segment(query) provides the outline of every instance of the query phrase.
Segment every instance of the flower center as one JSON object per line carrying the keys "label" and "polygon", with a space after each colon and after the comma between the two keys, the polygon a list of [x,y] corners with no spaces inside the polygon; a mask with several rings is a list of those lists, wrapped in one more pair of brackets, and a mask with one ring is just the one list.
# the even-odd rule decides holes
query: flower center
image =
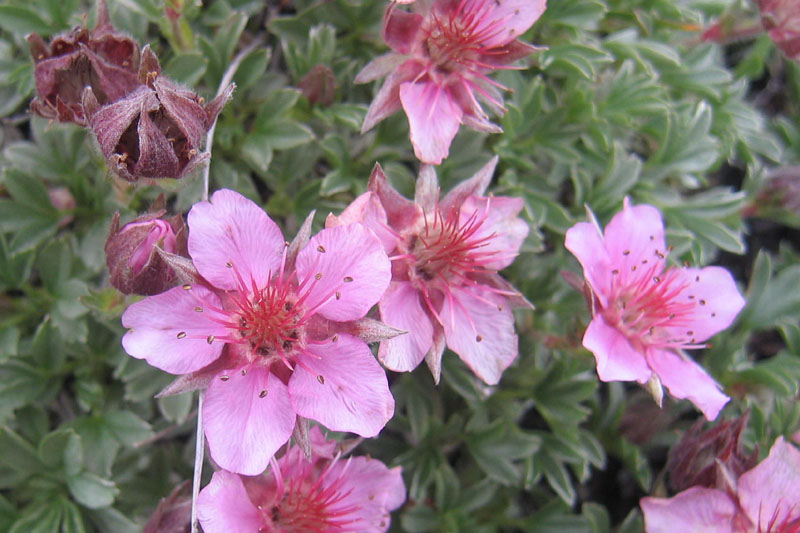
{"label": "flower center", "polygon": [[485,53],[485,47],[480,43],[504,31],[502,21],[496,20],[486,21],[488,3],[462,1],[450,13],[440,13],[432,12],[431,22],[426,30],[427,38],[425,42],[426,51],[433,62],[443,71],[450,72],[459,68],[473,69],[480,66],[479,59],[480,54]]}
{"label": "flower center", "polygon": [[426,283],[438,280],[447,284],[454,280],[467,281],[467,274],[488,271],[487,264],[496,256],[495,252],[481,250],[495,235],[482,236],[478,235],[489,209],[481,212],[476,211],[461,224],[457,210],[446,220],[438,208],[434,211],[432,221],[429,214],[425,214],[425,225],[422,231],[412,236],[408,246],[408,252],[410,259],[410,274],[412,281],[416,279]]}
{"label": "flower center", "polygon": [[268,357],[277,353],[282,354],[291,353],[301,340],[304,331],[301,322],[304,314],[288,284],[272,283],[245,300],[237,302],[239,309],[237,314],[238,336],[243,340],[249,342],[252,351],[258,355]]}
{"label": "flower center", "polygon": [[[314,479],[314,466],[307,463],[301,467],[302,471],[288,479],[283,498],[272,510],[272,522],[278,526],[280,531],[289,531],[295,533],[309,533],[323,531],[348,531],[347,526],[357,518],[354,514],[360,509],[356,505],[338,505],[351,494],[352,490],[345,490],[342,475],[330,482],[326,483],[326,476],[329,476],[330,468],[335,463],[331,463]],[[342,474],[347,469],[341,469]]]}
{"label": "flower center", "polygon": [[698,347],[691,330],[684,331],[684,335],[676,335],[676,329],[691,324],[691,315],[698,303],[694,297],[690,295],[688,300],[679,301],[677,297],[687,288],[688,284],[680,269],[672,267],[663,272],[663,264],[659,262],[637,276],[632,275],[627,279],[622,279],[619,270],[612,271],[612,288],[608,309],[603,309],[603,315],[608,323],[614,325],[629,339],[636,339],[645,344],[663,347],[686,348]]}

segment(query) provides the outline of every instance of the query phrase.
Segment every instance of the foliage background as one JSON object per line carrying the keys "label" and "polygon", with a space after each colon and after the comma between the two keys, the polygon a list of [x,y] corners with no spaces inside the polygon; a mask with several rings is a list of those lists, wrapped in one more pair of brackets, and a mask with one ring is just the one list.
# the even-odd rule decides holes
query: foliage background
{"label": "foliage background", "polygon": [[[538,307],[518,314],[520,357],[497,387],[486,387],[451,353],[445,353],[442,384],[435,388],[427,368],[389,376],[398,410],[379,438],[363,443],[358,450],[403,467],[410,498],[394,516],[393,531],[639,531],[642,525],[637,498],[649,493],[666,495],[664,466],[669,448],[700,414],[687,402],[666,401],[663,411],[637,386],[597,381],[593,358],[579,343],[589,317],[582,296],[561,279],[560,270],[580,271],[563,246],[564,232],[591,207],[603,224],[619,209],[624,197],[657,205],[664,213],[675,260],[701,265],[714,262],[731,268],[749,302],[733,327],[715,338],[711,349],[695,354],[734,399],[722,414],[731,418],[751,409],[745,444],[766,451],[777,436],[799,431],[798,379],[800,375],[800,277],[797,196],[770,194],[772,172],[800,163],[800,66],[784,58],[765,35],[723,45],[699,42],[700,30],[727,12],[755,13],[753,5],[737,0],[550,0],[547,11],[524,38],[549,48],[533,57],[529,70],[502,72],[497,79],[512,88],[500,136],[461,130],[439,172],[444,190],[473,173],[495,153],[501,157],[493,188],[496,194],[523,196],[532,231],[519,258],[504,274]],[[13,532],[140,531],[160,499],[192,474],[195,397],[152,398],[171,378],[122,352],[120,313],[130,301],[108,285],[103,247],[113,211],[130,220],[166,189],[171,212],[184,212],[201,197],[201,179],[128,185],[110,176],[91,136],[77,127],[48,123],[26,113],[35,86],[25,36],[30,31],[48,37],[93,19],[93,7],[79,0],[4,0],[0,5],[0,501],[0,530]],[[383,0],[211,1],[204,5],[173,0],[115,0],[110,5],[113,23],[156,50],[167,74],[210,98],[236,51],[259,40],[236,73],[236,95],[219,118],[211,167],[211,188],[231,187],[260,203],[290,236],[312,208],[319,228],[328,211],[337,212],[364,189],[371,168],[378,160],[399,189],[410,196],[418,166],[411,150],[405,116],[397,114],[362,136],[359,127],[376,87],[351,82],[363,64],[387,50],[380,37]],[[314,105],[297,88],[302,77],[320,63],[335,73],[336,93],[330,106]],[[51,192],[67,190],[75,206],[53,205]],[[164,15],[164,3],[183,13],[175,24]]]}

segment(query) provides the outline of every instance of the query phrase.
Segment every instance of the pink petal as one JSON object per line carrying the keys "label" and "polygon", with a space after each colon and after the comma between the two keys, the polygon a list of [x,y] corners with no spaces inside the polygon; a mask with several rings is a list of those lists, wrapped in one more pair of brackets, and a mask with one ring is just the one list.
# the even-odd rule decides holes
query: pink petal
{"label": "pink petal", "polygon": [[326,220],[326,228],[351,224],[355,222],[360,222],[374,232],[381,242],[386,252],[390,253],[396,248],[399,241],[398,235],[389,228],[386,212],[376,194],[371,191],[367,191],[355,199],[338,217],[330,214]]}
{"label": "pink petal", "polygon": [[475,374],[490,386],[498,383],[504,370],[514,361],[518,354],[518,339],[514,329],[514,317],[504,298],[480,287],[462,288],[453,286],[445,297],[440,315],[448,347],[459,355]]}
{"label": "pink petal", "polygon": [[247,475],[257,475],[265,470],[271,457],[291,436],[295,423],[296,416],[289,399],[286,385],[262,366],[254,365],[248,367],[221,372],[208,387],[205,400],[204,427],[211,456],[223,469]]}
{"label": "pink petal", "polygon": [[721,392],[718,384],[695,362],[672,351],[650,348],[647,354],[647,360],[650,366],[667,388],[672,396],[681,399],[688,399],[700,409],[708,420],[714,420],[730,398]]}
{"label": "pink petal", "polygon": [[387,45],[400,54],[409,54],[417,40],[417,35],[419,32],[424,19],[420,14],[407,12],[398,8],[392,3],[387,8],[384,17],[382,34]]}
{"label": "pink petal", "polygon": [[[267,284],[270,273],[275,273],[279,269],[284,247],[284,240],[280,230],[264,211],[249,199],[231,190],[223,189],[212,194],[210,202],[199,202],[193,206],[187,217],[189,226],[188,249],[194,263],[201,275],[215,286],[227,290],[237,289],[236,270],[250,288],[251,278],[260,289]],[[226,266],[231,263],[234,268]]]}
{"label": "pink petal", "polygon": [[391,281],[391,265],[381,243],[373,232],[358,222],[350,225],[324,229],[312,238],[307,246],[299,252],[296,264],[297,275],[300,280],[312,278],[309,282],[308,296],[305,305],[312,309],[321,305],[318,312],[329,320],[344,321],[355,320],[364,316],[371,307],[376,304]]}
{"label": "pink petal", "polygon": [[544,11],[546,6],[546,0],[504,0],[500,2],[493,0],[467,0],[463,2],[443,0],[436,0],[433,8],[446,16],[461,11],[461,18],[474,16],[478,21],[471,33],[480,37],[477,41],[484,47],[491,48],[504,45],[519,37],[528,30]]}
{"label": "pink petal", "polygon": [[328,487],[341,478],[339,493],[346,495],[330,506],[327,511],[334,513],[347,513],[348,530],[369,533],[386,531],[390,524],[390,511],[402,505],[406,497],[406,492],[400,467],[389,469],[380,461],[363,457],[354,457],[347,460],[341,460],[334,464],[326,474],[322,485]]}
{"label": "pink petal", "polygon": [[422,208],[423,212],[432,212],[436,207],[440,192],[437,175],[436,176],[435,166],[429,165],[421,165],[416,184],[414,202]]}
{"label": "pink petal", "polygon": [[608,306],[608,293],[610,289],[611,272],[613,268],[604,243],[603,238],[594,224],[584,222],[573,225],[566,233],[565,246],[578,260],[583,268],[584,278],[599,298],[604,308]]}
{"label": "pink petal", "polygon": [[371,103],[363,122],[361,132],[362,134],[369,130],[381,121],[398,111],[402,107],[400,99],[400,85],[415,78],[423,71],[424,67],[415,60],[411,59],[406,61],[394,70],[386,79]]}
{"label": "pink petal", "polygon": [[405,82],[400,85],[400,100],[409,120],[411,140],[416,157],[424,163],[439,164],[448,154],[450,145],[458,130],[462,114],[462,110],[451,98],[446,88],[431,82]]}
{"label": "pink petal", "polygon": [[497,164],[499,160],[499,156],[495,156],[488,162],[471,177],[461,182],[447,193],[440,203],[440,207],[443,213],[448,215],[453,211],[459,208],[466,200],[469,196],[483,196],[491,181]]}
{"label": "pink petal", "polygon": [[[221,306],[219,298],[210,291],[201,286],[195,285],[188,291],[178,286],[160,294],[148,297],[129,306],[122,316],[122,325],[130,330],[123,336],[122,343],[126,352],[133,357],[146,360],[150,364],[169,373],[184,374],[196,371],[211,363],[220,356],[224,343],[219,341],[208,342],[209,336],[222,337],[228,334],[227,328],[211,320],[215,313],[206,308],[206,303],[217,307]],[[195,310],[199,307],[205,308],[202,313]]]}
{"label": "pink petal", "polygon": [[[681,326],[666,328],[674,338],[682,338],[687,336],[694,339],[693,343],[702,342],[731,325],[739,312],[745,306],[745,301],[738,289],[734,280],[729,272],[721,267],[712,266],[701,269],[693,268],[685,268],[681,270],[683,280],[686,286],[675,298],[678,302],[694,303],[695,307],[686,317],[681,319]],[[687,335],[688,330],[693,333]]]}
{"label": "pink petal", "polygon": [[759,524],[759,531],[776,531],[775,527],[769,528],[770,522],[777,525],[800,518],[800,452],[780,436],[773,445],[767,458],[752,469],[741,476],[738,481],[738,493],[740,505],[754,524]]}
{"label": "pink petal", "polygon": [[601,315],[597,315],[592,320],[583,337],[583,346],[593,353],[597,362],[597,370],[599,378],[603,381],[637,381],[643,384],[650,379],[651,371],[643,354],[635,349],[624,335],[615,328],[608,325]]}
{"label": "pink petal", "polygon": [[373,437],[381,430],[394,413],[394,400],[389,389],[385,373],[373,356],[367,345],[363,341],[341,333],[336,342],[307,346],[307,353],[299,355],[297,366],[289,383],[289,392],[293,407],[299,415],[315,420],[334,431],[350,431],[365,437]]}
{"label": "pink petal", "polygon": [[389,74],[407,59],[402,55],[393,52],[389,52],[370,61],[355,77],[354,83],[361,84],[376,80]]}
{"label": "pink petal", "polygon": [[197,508],[198,518],[205,533],[228,533],[232,531],[259,531],[265,524],[258,510],[250,500],[240,477],[235,474],[222,470],[214,473],[210,482],[199,494],[197,502]]}
{"label": "pink petal", "polygon": [[645,520],[645,530],[649,533],[674,533],[678,532],[695,533],[733,533],[733,520],[737,510],[736,505],[726,493],[720,490],[700,487],[693,487],[669,499],[648,497],[640,500],[640,505],[643,511]]}
{"label": "pink petal", "polygon": [[463,203],[460,212],[460,222],[462,226],[469,223],[472,217],[482,222],[471,238],[469,242],[480,243],[473,253],[489,269],[500,270],[511,264],[518,254],[521,246],[528,234],[529,230],[528,224],[518,216],[524,206],[522,198],[499,197],[483,198],[471,196]]}
{"label": "pink petal", "polygon": [[659,275],[663,269],[667,252],[665,243],[663,222],[659,210],[649,205],[631,206],[626,198],[623,210],[614,216],[605,229],[605,245],[609,259],[614,268],[619,270],[622,284],[628,284],[643,276]]}
{"label": "pink petal", "polygon": [[374,193],[378,198],[385,211],[389,225],[399,231],[409,227],[413,227],[423,216],[421,208],[409,200],[398,193],[389,182],[385,174],[380,166],[376,164],[369,179],[368,186],[368,190]]}
{"label": "pink petal", "polygon": [[379,349],[378,356],[386,368],[399,372],[411,371],[419,365],[432,345],[433,339],[433,326],[430,318],[420,302],[419,292],[408,281],[392,282],[379,303],[379,307],[382,321],[393,327],[407,331],[407,333],[381,342]]}

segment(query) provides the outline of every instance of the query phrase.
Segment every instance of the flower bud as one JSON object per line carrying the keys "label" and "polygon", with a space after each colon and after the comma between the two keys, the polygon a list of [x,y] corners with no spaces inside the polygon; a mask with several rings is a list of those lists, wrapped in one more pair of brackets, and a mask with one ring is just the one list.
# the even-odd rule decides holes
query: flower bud
{"label": "flower bud", "polygon": [[161,209],[141,216],[120,228],[118,211],[113,218],[110,233],[105,245],[106,258],[112,285],[125,294],[151,295],[160,293],[177,284],[177,275],[156,250],[158,248],[173,254],[188,256],[186,242],[186,232],[184,223],[180,215],[169,218],[162,218],[166,211]]}
{"label": "flower bud", "polygon": [[702,429],[703,423],[701,419],[689,429],[671,451],[667,467],[670,484],[674,491],[678,492],[694,486],[700,486],[708,488],[725,488],[727,479],[721,479],[719,474],[724,473],[724,478],[736,479],[743,473],[755,466],[758,460],[758,449],[748,455],[743,451],[740,440],[742,432],[746,426],[749,414],[747,413],[738,419],[724,421],[704,431]]}
{"label": "flower bud", "polygon": [[73,122],[80,125],[86,124],[82,103],[82,95],[85,87],[90,87],[100,105],[115,101],[123,97],[136,87],[139,53],[138,44],[132,39],[119,32],[111,25],[104,0],[99,0],[97,9],[98,25],[91,31],[84,27],[78,27],[69,33],[56,36],[48,46],[38,34],[32,33],[27,37],[35,65],[34,75],[37,88],[37,96],[31,104],[31,110],[44,117],[64,122]]}
{"label": "flower bud", "polygon": [[208,104],[194,92],[183,88],[163,76],[156,55],[146,45],[140,58],[139,86],[127,96],[103,107],[91,88],[86,88],[83,97],[83,105],[87,120],[112,171],[127,181],[136,181],[141,178],[181,178],[209,158],[208,154],[200,152],[206,133],[233,92],[233,84]]}
{"label": "flower bud", "polygon": [[63,211],[64,215],[59,220],[58,227],[62,228],[69,224],[73,219],[72,211],[76,208],[76,200],[67,187],[56,187],[54,188],[48,189],[48,196],[53,207],[59,211]]}
{"label": "flower bud", "polygon": [[145,525],[144,529],[144,533],[190,533],[191,509],[192,502],[191,493],[191,484],[187,481],[175,487],[168,497],[161,499],[156,510]]}
{"label": "flower bud", "polygon": [[800,62],[800,3],[796,0],[757,0],[761,14],[762,24],[775,44],[791,59]]}
{"label": "flower bud", "polygon": [[335,77],[333,72],[327,65],[319,64],[312,68],[300,81],[299,86],[304,96],[313,104],[317,104],[323,107],[330,105],[333,101],[335,94]]}

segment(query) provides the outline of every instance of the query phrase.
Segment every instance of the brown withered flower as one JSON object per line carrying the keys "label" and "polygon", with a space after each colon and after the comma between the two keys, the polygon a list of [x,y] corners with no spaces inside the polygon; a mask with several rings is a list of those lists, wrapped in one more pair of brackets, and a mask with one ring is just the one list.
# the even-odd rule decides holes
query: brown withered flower
{"label": "brown withered flower", "polygon": [[165,261],[156,248],[172,254],[188,257],[187,240],[187,229],[181,216],[165,217],[164,201],[163,194],[153,205],[150,212],[135,219],[121,227],[119,213],[115,213],[105,246],[106,260],[110,275],[110,283],[121,292],[127,294],[154,295],[165,291],[178,283],[175,272]]}
{"label": "brown withered flower", "polygon": [[210,157],[201,151],[206,133],[233,92],[234,84],[230,85],[208,104],[195,93],[178,85],[162,75],[158,60],[148,45],[142,51],[138,77],[140,84],[134,91],[121,100],[102,106],[91,88],[86,87],[83,97],[83,105],[88,122],[112,171],[127,181],[135,181],[141,178],[181,178]]}
{"label": "brown withered flower", "polygon": [[137,75],[139,59],[139,46],[133,39],[117,31],[110,22],[105,0],[99,0],[97,7],[97,26],[91,31],[84,27],[78,27],[68,33],[54,37],[49,46],[37,33],[31,33],[27,38],[35,64],[34,74],[38,96],[31,102],[31,110],[40,116],[64,122],[73,122],[79,125],[86,125],[82,104],[82,95],[85,87],[90,87],[100,105],[115,101],[127,95],[137,86]]}
{"label": "brown withered flower", "polygon": [[311,104],[315,104],[324,107],[329,106],[334,100],[336,87],[334,74],[330,67],[322,64],[318,64],[310,70],[299,82],[299,87]]}
{"label": "brown withered flower", "polygon": [[694,486],[700,486],[708,488],[725,488],[730,480],[735,480],[743,473],[755,466],[758,460],[758,449],[747,455],[740,442],[742,432],[746,426],[749,416],[749,412],[737,419],[723,421],[704,431],[702,419],[691,427],[671,450],[667,467],[670,485],[676,493]]}

